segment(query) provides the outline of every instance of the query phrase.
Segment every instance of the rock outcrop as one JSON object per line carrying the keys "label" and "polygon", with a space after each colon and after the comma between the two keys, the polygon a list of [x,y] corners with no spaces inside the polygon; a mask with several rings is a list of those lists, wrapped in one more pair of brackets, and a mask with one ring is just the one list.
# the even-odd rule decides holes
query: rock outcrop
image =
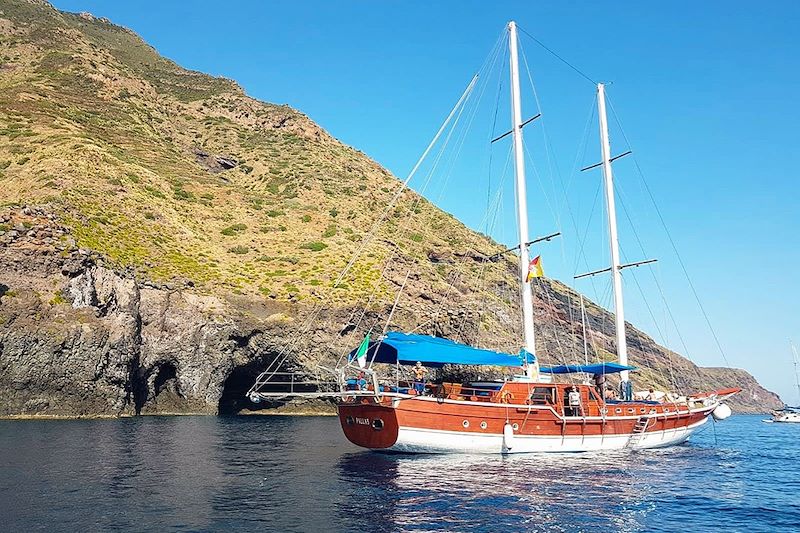
{"label": "rock outcrop", "polygon": [[[272,315],[283,316],[284,306],[257,309],[261,317],[234,310],[230,302],[172,287],[153,288],[134,279],[130,274],[106,268],[100,258],[84,250],[65,248],[59,251],[18,240],[0,248],[0,269],[3,273],[0,310],[0,415],[54,415],[65,416],[120,415],[142,413],[218,413],[227,381],[237,368],[263,362],[273,353],[271,346],[292,329],[282,321],[269,320]],[[244,380],[252,380],[252,371]]]}

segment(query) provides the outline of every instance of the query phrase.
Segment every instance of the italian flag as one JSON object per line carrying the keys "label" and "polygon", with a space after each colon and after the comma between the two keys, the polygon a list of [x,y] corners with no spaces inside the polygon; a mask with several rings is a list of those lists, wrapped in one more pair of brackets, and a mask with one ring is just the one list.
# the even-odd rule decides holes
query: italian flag
{"label": "italian flag", "polygon": [[360,368],[364,368],[366,364],[366,354],[369,346],[370,336],[369,331],[366,336],[363,340],[358,349],[356,353],[355,358],[358,363]]}

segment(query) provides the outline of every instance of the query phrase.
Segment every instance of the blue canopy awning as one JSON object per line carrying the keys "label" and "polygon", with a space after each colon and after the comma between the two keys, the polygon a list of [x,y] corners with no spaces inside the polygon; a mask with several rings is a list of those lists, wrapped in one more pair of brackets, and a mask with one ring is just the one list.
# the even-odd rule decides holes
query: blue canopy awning
{"label": "blue canopy awning", "polygon": [[[535,357],[529,353],[525,352],[515,355],[476,348],[447,339],[423,335],[389,332],[381,340],[370,343],[366,356],[367,361],[372,361],[380,363],[412,365],[419,361],[428,366],[437,367],[449,364],[495,366],[522,367],[526,358],[528,362],[535,361]],[[351,360],[357,350],[353,350],[350,354]]]}
{"label": "blue canopy awning", "polygon": [[583,365],[562,365],[550,367],[544,367],[540,368],[541,373],[558,374],[576,373],[583,372],[593,374],[605,374],[616,373],[627,370],[636,370],[638,367],[627,366],[611,362],[606,363]]}

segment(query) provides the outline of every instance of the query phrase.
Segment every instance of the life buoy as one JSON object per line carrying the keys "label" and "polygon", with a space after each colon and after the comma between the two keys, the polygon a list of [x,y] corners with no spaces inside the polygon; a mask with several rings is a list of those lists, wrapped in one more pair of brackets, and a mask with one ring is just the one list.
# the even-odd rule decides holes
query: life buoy
{"label": "life buoy", "polygon": [[501,395],[501,399],[502,403],[512,403],[512,402],[514,398],[513,394],[509,391],[506,391]]}

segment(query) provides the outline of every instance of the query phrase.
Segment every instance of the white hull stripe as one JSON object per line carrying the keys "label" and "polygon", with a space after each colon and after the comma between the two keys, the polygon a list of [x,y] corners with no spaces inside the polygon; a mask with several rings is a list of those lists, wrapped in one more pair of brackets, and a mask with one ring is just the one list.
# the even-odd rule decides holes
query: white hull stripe
{"label": "white hull stripe", "polygon": [[707,422],[706,418],[694,424],[673,429],[646,432],[642,434],[553,436],[514,435],[510,448],[507,447],[502,434],[493,434],[424,429],[400,426],[397,441],[387,450],[408,453],[485,453],[489,454],[506,453],[579,452],[622,449],[626,448],[640,449],[666,447],[684,442],[696,431]]}

